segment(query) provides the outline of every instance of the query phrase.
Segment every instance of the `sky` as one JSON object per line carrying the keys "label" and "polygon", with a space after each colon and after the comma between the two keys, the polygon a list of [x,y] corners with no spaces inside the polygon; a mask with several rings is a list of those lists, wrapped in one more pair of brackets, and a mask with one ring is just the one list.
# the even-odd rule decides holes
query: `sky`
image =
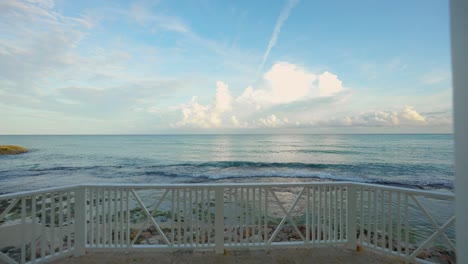
{"label": "sky", "polygon": [[0,0],[0,134],[114,134],[231,133],[452,133],[452,91],[450,57],[448,0],[378,1],[372,0],[334,1],[276,0],[272,1],[214,0],[182,1],[177,0],[141,1]]}

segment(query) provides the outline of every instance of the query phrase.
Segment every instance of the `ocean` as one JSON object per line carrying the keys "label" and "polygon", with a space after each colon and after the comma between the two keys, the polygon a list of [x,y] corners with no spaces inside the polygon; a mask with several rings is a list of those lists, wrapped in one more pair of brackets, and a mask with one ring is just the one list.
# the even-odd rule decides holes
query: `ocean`
{"label": "ocean", "polygon": [[82,183],[190,183],[232,181],[254,181],[258,182],[285,181],[348,181],[374,183],[422,189],[434,189],[452,192],[454,176],[454,148],[453,135],[445,134],[401,135],[396,135],[71,135],[31,136],[0,136],[0,145],[12,144],[24,146],[29,149],[29,153],[14,156],[6,155],[0,156],[0,193],[6,193]]}

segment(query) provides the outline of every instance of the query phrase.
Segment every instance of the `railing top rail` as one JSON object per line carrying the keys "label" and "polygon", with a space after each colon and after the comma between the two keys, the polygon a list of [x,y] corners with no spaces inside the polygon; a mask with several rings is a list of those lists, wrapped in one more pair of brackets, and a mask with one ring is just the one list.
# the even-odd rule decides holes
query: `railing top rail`
{"label": "railing top rail", "polygon": [[384,185],[377,184],[361,183],[349,183],[351,184],[358,187],[366,187],[372,189],[376,189],[388,191],[398,192],[402,192],[410,194],[419,195],[435,198],[449,200],[454,199],[455,195],[454,193],[435,191],[425,190],[415,189],[400,187]]}
{"label": "railing top rail", "polygon": [[67,191],[75,189],[81,185],[66,185],[68,186],[53,187],[49,188],[45,188],[37,190],[23,191],[11,193],[0,195],[0,200],[22,197],[27,196],[36,195],[45,193],[63,191]]}
{"label": "railing top rail", "polygon": [[91,187],[117,187],[142,188],[187,188],[210,187],[297,187],[314,186],[323,185],[327,186],[331,185],[336,186],[348,186],[352,182],[289,182],[265,183],[258,182],[256,183],[194,183],[172,184],[86,184],[80,186]]}
{"label": "railing top rail", "polygon": [[64,191],[85,187],[88,188],[123,188],[146,189],[159,188],[157,189],[172,188],[204,188],[208,187],[212,188],[221,187],[285,187],[330,186],[340,186],[344,187],[348,186],[363,187],[367,188],[398,192],[402,192],[410,194],[419,195],[441,199],[447,199],[449,200],[454,198],[454,194],[441,192],[422,190],[391,186],[374,184],[348,182],[342,181],[344,182],[306,182],[284,183],[211,183],[179,184],[83,184],[49,188],[31,191],[25,191],[0,195],[0,200],[1,200],[34,195],[51,192]]}

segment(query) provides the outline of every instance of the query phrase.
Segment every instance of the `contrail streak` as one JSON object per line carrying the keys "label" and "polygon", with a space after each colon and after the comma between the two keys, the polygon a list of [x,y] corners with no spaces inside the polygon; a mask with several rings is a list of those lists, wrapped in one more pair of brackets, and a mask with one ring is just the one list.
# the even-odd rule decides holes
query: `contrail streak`
{"label": "contrail streak", "polygon": [[295,6],[298,2],[298,0],[288,0],[286,5],[281,12],[279,16],[275,26],[271,37],[266,50],[263,56],[262,62],[261,63],[257,71],[257,77],[258,77],[263,68],[266,61],[272,48],[276,45],[277,40],[281,30],[281,28],[289,16],[291,11]]}

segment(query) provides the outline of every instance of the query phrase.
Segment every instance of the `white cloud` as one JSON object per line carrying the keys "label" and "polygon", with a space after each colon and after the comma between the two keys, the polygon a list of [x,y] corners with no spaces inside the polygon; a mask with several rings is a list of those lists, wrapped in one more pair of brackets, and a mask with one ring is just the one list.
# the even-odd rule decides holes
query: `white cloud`
{"label": "white cloud", "polygon": [[37,4],[45,8],[52,9],[54,6],[55,5],[54,0],[26,0],[31,3]]}
{"label": "white cloud", "polygon": [[269,71],[265,73],[264,78],[268,83],[270,87],[270,91],[266,93],[267,98],[264,98],[272,103],[286,103],[302,99],[310,95],[312,82],[317,79],[316,75],[308,72],[293,64],[285,63],[276,63]]}
{"label": "white cloud", "polygon": [[322,126],[344,126],[367,127],[378,127],[401,126],[411,126],[432,125],[436,125],[438,123],[428,122],[426,117],[423,116],[419,113],[411,106],[406,106],[402,108],[397,110],[375,110],[362,113],[358,115],[353,116],[349,116],[341,118],[332,118],[327,120],[323,120],[319,122]]}
{"label": "white cloud", "polygon": [[230,122],[227,121],[228,117],[224,113],[230,112],[232,108],[231,104],[232,98],[228,86],[219,80],[216,84],[217,86],[215,98],[213,105],[203,105],[197,102],[198,97],[194,96],[189,104],[185,106],[183,106],[181,110],[183,115],[183,119],[175,124],[176,127],[186,126],[190,127],[211,128],[221,127],[222,125],[233,126],[231,125],[238,126],[239,122],[235,116],[231,116]]}
{"label": "white cloud", "polygon": [[[198,104],[196,96],[189,104],[179,108],[183,115],[182,120],[176,123],[175,126],[181,126],[208,128],[227,127],[241,127],[245,128],[264,127],[281,127],[293,124],[289,120],[301,122],[309,121],[293,117],[297,115],[304,116],[302,109],[297,109],[302,112],[297,114],[296,110],[288,111],[283,115],[284,109],[273,110],[276,106],[288,106],[296,104],[308,104],[313,98],[326,98],[335,96],[344,90],[342,83],[336,75],[327,71],[319,74],[312,73],[306,69],[291,63],[281,62],[273,65],[270,70],[266,72],[260,89],[255,89],[251,86],[247,87],[234,101],[227,85],[221,81],[217,82],[216,94],[213,102],[205,105]],[[281,118],[271,112],[281,111]],[[287,115],[295,115],[290,117]]]}
{"label": "white cloud", "polygon": [[189,28],[180,18],[163,14],[158,14],[151,11],[154,3],[150,2],[141,2],[136,2],[131,5],[128,12],[129,16],[140,25],[150,27],[152,30],[154,32],[160,29],[182,33],[188,33],[190,32]]}
{"label": "white cloud", "polygon": [[333,95],[342,91],[343,89],[342,85],[342,81],[338,79],[338,76],[327,71],[325,72],[319,76],[319,85],[318,83],[319,89],[319,95],[322,96],[328,96]]}
{"label": "white cloud", "polygon": [[286,62],[280,62],[273,65],[271,69],[264,74],[264,88],[259,89],[255,89],[250,86],[236,99],[241,102],[248,102],[262,107],[274,104],[283,104],[313,98],[328,96],[332,96],[344,90],[342,83],[335,74],[326,71],[320,74],[313,73],[297,65]]}
{"label": "white cloud", "polygon": [[258,73],[260,73],[263,69],[265,63],[268,57],[271,50],[276,44],[279,35],[281,30],[281,28],[289,16],[289,15],[291,11],[298,2],[298,0],[287,0],[286,6],[283,9],[277,21],[267,47],[263,56],[262,62],[261,63],[258,69]]}
{"label": "white cloud", "polygon": [[426,122],[426,118],[421,115],[415,110],[414,111],[414,107],[410,106],[405,106],[403,110],[400,114],[401,118],[410,122],[415,122],[424,123]]}
{"label": "white cloud", "polygon": [[289,123],[288,118],[284,118],[282,119],[278,118],[275,114],[272,114],[268,116],[267,117],[258,119],[258,121],[254,122],[253,121],[252,127],[260,127],[273,128],[287,126]]}
{"label": "white cloud", "polygon": [[428,85],[439,83],[449,79],[450,77],[450,73],[446,72],[438,71],[432,71],[432,72],[425,74],[421,79],[422,83]]}
{"label": "white cloud", "polygon": [[224,83],[220,81],[216,82],[217,88],[216,93],[215,108],[215,112],[220,113],[227,112],[225,111],[230,111],[232,107],[231,104],[232,99],[228,86]]}

